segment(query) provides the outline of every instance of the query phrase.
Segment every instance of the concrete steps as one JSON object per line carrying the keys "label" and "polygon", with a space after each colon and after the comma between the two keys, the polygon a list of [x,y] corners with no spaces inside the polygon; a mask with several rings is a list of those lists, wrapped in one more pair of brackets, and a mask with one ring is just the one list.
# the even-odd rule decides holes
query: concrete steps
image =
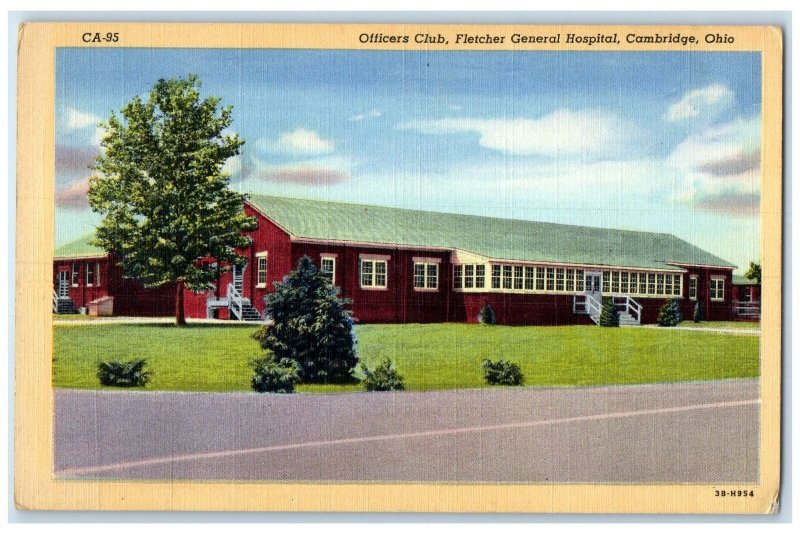
{"label": "concrete steps", "polygon": [[68,298],[61,297],[57,299],[55,313],[60,314],[77,314],[78,310],[75,306],[72,300]]}

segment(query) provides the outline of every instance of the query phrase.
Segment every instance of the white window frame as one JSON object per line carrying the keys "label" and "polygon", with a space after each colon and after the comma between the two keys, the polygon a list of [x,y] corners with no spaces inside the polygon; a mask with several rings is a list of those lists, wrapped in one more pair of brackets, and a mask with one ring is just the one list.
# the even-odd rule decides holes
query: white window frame
{"label": "white window frame", "polygon": [[688,298],[693,301],[696,301],[698,297],[699,279],[698,275],[690,275],[689,279],[688,292]]}
{"label": "white window frame", "polygon": [[[460,292],[483,292],[490,288],[491,280],[491,267],[486,264],[480,263],[461,263],[459,264],[453,264],[453,271],[452,290]],[[440,263],[439,258],[432,262],[420,258],[414,258],[415,265],[418,263]],[[418,288],[414,286],[414,290],[421,290],[424,288]],[[437,284],[441,284],[440,280]],[[468,270],[470,273],[468,277]]]}
{"label": "white window frame", "polygon": [[453,264],[453,290],[461,290],[463,287],[463,271],[464,273],[463,265],[459,264]]}
{"label": "white window frame", "polygon": [[77,262],[72,262],[70,270],[70,283],[71,287],[78,287],[80,279],[80,264]]}
{"label": "white window frame", "polygon": [[[268,257],[268,251],[262,251],[255,254],[256,262],[256,288],[262,289],[267,287],[269,262]],[[264,283],[260,282],[260,278],[262,271],[261,266],[261,262],[262,258],[264,262],[264,267],[263,271],[264,275]]]}
{"label": "white window frame", "polygon": [[[361,288],[367,290],[386,290],[388,287],[388,259],[361,258],[359,264],[359,283]],[[384,284],[380,286],[377,282],[378,275],[377,272],[377,265],[382,264],[384,268]],[[364,267],[367,263],[371,265],[370,284],[364,284]]]}
{"label": "white window frame", "polygon": [[[91,262],[86,262],[85,273],[85,283],[86,287],[94,287],[95,274],[94,271],[93,263]],[[89,283],[89,275],[90,271],[92,275],[92,283]],[[90,270],[90,266],[92,266],[91,271]]]}
{"label": "white window frame", "polygon": [[[720,302],[725,300],[725,278],[712,276],[709,280],[709,298],[711,301]],[[721,293],[721,297],[715,297],[715,294]]]}
{"label": "white window frame", "polygon": [[[429,292],[435,292],[439,291],[439,277],[440,271],[439,266],[439,262],[415,261],[414,260],[412,270],[412,284],[414,291]],[[417,286],[417,276],[416,272],[418,266],[422,266],[422,286]],[[435,270],[435,287],[430,285],[431,270]],[[475,278],[473,273],[473,279]]]}
{"label": "white window frame", "polygon": [[[320,272],[325,273],[330,272],[331,276],[330,279],[331,285],[335,286],[336,278],[336,261],[337,255],[333,254],[320,254]],[[331,262],[332,266],[330,271],[323,269],[323,265],[326,260]]]}

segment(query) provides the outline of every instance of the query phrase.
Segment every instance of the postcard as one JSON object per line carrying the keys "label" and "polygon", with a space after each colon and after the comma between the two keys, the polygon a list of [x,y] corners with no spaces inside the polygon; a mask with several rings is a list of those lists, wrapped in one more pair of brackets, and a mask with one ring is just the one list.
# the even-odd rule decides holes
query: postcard
{"label": "postcard", "polygon": [[778,28],[737,26],[560,26],[399,24],[186,24],[28,23],[18,28],[15,495],[18,508],[48,510],[121,510],[703,513],[765,514],[777,511],[780,497],[782,34]]}

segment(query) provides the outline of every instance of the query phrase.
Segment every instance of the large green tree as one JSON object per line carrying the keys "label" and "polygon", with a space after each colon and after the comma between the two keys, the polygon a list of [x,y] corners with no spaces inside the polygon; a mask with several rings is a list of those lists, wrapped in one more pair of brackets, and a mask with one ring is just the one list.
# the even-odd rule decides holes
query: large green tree
{"label": "large green tree", "polygon": [[117,256],[126,275],[137,279],[149,288],[175,284],[176,297],[175,316],[177,325],[185,324],[183,293],[185,288],[196,291],[206,290],[217,277],[220,263],[243,265],[245,259],[235,251],[250,246],[251,239],[243,232],[256,228],[255,219],[244,214],[243,207],[244,196],[229,189],[230,176],[223,171],[224,162],[238,154],[244,142],[237,136],[223,133],[231,124],[232,107],[220,107],[220,99],[215,97],[201,98],[199,78],[191,75],[184,79],[158,80],[145,102],[137,95],[120,110],[121,118],[113,113],[104,127],[106,131],[101,152],[94,167],[98,174],[90,179],[88,197],[92,209],[103,216],[94,243]]}

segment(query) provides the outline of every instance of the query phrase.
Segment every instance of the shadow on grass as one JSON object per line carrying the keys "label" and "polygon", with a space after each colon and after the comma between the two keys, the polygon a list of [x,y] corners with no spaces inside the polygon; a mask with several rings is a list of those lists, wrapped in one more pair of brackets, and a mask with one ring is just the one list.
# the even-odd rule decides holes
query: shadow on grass
{"label": "shadow on grass", "polygon": [[179,326],[173,323],[149,323],[145,322],[137,323],[116,323],[112,322],[104,323],[110,326],[120,326],[140,328],[158,328],[182,330],[203,329],[215,329],[235,327],[258,327],[263,325],[263,323],[253,322],[231,321],[224,323],[215,323],[211,324],[207,323],[189,323]]}

